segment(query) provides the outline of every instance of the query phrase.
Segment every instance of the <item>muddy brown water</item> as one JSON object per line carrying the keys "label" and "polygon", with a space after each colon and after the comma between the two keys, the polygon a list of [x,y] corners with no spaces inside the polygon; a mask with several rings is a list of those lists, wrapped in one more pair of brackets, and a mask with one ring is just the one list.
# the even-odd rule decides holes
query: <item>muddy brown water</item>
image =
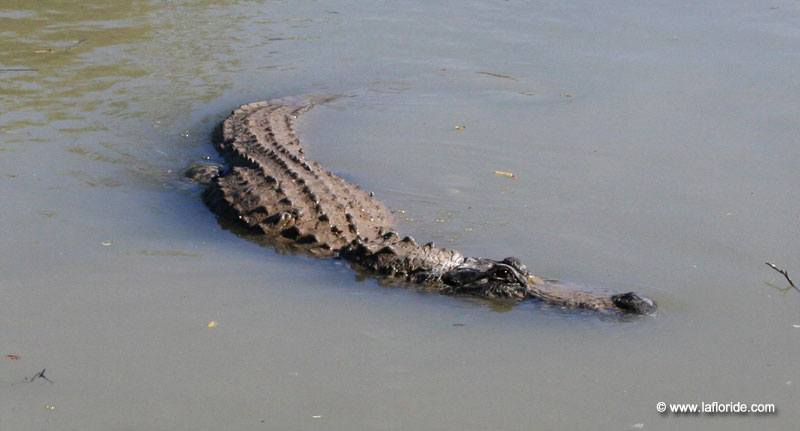
{"label": "muddy brown water", "polygon": [[[356,429],[796,429],[800,316],[800,295],[763,262],[773,261],[800,282],[800,105],[800,6],[792,1],[675,3],[466,1],[462,2],[154,2],[0,2],[0,428],[4,430],[211,429],[351,430]],[[200,202],[198,189],[179,175],[191,162],[216,157],[208,139],[215,125],[238,103],[302,94],[343,96],[306,114],[298,127],[309,156],[374,193],[394,210],[401,231],[469,254],[491,257],[518,256],[538,274],[596,288],[640,291],[660,302],[657,315],[629,321],[555,309],[532,302],[513,307],[415,292],[359,278],[341,263],[279,253],[224,230]],[[658,401],[775,403],[775,415],[658,415]],[[44,369],[49,380],[24,381]]]}

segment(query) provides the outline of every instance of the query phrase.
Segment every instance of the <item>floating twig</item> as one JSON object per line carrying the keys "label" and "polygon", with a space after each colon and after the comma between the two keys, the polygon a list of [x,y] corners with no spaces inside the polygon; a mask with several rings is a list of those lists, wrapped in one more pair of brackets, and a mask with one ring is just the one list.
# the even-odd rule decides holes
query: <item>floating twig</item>
{"label": "floating twig", "polygon": [[800,291],[800,287],[799,289],[790,278],[787,271],[778,267],[774,264],[769,262],[766,262],[766,266],[767,265],[784,276],[790,285],[792,287]]}
{"label": "floating twig", "polygon": [[54,383],[54,382],[45,376],[45,373],[46,369],[42,369],[40,372],[29,378],[25,378],[24,381],[27,382],[32,382],[37,379],[41,378],[50,383]]}
{"label": "floating twig", "polygon": [[0,68],[0,72],[35,72],[39,70],[32,68],[2,68],[1,70]]}

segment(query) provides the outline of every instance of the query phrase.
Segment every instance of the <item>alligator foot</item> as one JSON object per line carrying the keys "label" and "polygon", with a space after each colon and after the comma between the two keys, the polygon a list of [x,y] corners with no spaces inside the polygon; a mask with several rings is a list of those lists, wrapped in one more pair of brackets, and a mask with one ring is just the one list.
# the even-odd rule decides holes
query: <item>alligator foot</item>
{"label": "alligator foot", "polygon": [[185,171],[184,175],[191,180],[204,185],[208,185],[216,178],[220,176],[221,170],[221,166],[217,165],[203,164],[198,164],[192,166]]}

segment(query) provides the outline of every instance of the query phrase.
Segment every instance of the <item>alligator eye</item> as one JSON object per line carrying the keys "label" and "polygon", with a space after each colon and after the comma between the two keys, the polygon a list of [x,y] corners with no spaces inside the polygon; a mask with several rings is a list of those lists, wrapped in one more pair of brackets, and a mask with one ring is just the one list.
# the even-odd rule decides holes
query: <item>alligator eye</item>
{"label": "alligator eye", "polygon": [[503,268],[501,267],[496,271],[496,275],[499,277],[506,278],[510,277],[510,272],[507,268]]}

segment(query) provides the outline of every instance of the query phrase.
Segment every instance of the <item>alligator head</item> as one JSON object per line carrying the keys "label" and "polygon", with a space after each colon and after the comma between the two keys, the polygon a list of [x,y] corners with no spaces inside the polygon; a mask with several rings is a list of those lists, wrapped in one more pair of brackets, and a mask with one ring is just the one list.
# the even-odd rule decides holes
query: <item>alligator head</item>
{"label": "alligator head", "polygon": [[546,281],[528,272],[526,267],[518,258],[509,257],[499,261],[482,258],[466,258],[464,263],[444,273],[441,279],[451,293],[465,293],[492,298],[502,298],[523,299],[529,297],[536,298],[552,304],[573,308],[583,308],[612,311],[628,314],[652,314],[656,309],[655,301],[632,292],[612,295],[611,296],[587,292],[577,292],[574,288],[568,287],[553,281]]}

